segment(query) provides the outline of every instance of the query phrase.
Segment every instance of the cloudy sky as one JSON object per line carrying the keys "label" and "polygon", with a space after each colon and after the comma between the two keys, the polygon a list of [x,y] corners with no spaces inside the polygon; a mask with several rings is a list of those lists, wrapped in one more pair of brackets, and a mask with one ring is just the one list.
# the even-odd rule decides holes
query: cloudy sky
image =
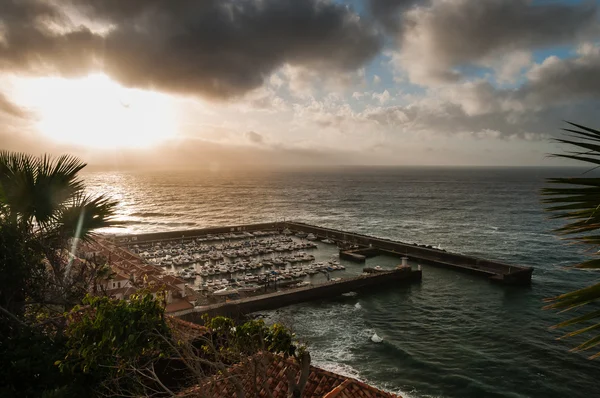
{"label": "cloudy sky", "polygon": [[558,134],[564,119],[600,127],[600,25],[597,1],[571,0],[58,0],[0,0],[0,147],[5,149],[56,153],[68,151],[79,155],[92,164],[111,167],[198,167],[357,164],[384,165],[552,165],[546,154],[558,149],[549,139]]}

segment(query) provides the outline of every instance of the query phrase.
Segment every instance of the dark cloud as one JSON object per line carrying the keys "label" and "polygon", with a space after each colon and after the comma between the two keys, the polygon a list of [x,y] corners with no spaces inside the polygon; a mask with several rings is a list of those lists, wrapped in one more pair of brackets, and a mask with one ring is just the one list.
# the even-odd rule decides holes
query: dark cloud
{"label": "dark cloud", "polygon": [[[125,85],[224,98],[240,95],[259,86],[274,70],[287,63],[328,71],[355,70],[379,52],[381,40],[375,29],[344,5],[322,0],[205,0],[201,1],[191,0],[105,0],[72,0],[59,3],[63,8],[53,7],[52,3],[30,0],[4,0],[0,13],[0,21],[4,27],[4,45],[0,45],[0,68],[16,70],[52,70],[66,74],[76,74],[93,68],[102,69]],[[112,28],[102,36],[74,24],[67,15],[76,15]],[[59,30],[50,27],[59,26]]]}
{"label": "dark cloud", "polygon": [[362,115],[364,119],[399,132],[406,131],[413,133],[433,133],[452,136],[462,136],[468,138],[508,139],[523,139],[529,141],[543,139],[552,132],[557,130],[561,120],[555,109],[551,111],[535,112],[519,115],[515,115],[508,111],[500,111],[489,113],[473,115],[468,115],[460,104],[444,102],[435,106],[429,106],[421,104],[408,106],[395,106],[374,108],[366,111]]}
{"label": "dark cloud", "polygon": [[[73,75],[85,73],[94,66],[93,62],[98,52],[102,47],[102,40],[88,29],[83,27],[75,27],[65,13],[51,3],[34,0],[3,0],[0,4],[0,70],[16,72],[54,73],[65,75]],[[57,27],[65,29],[64,33],[57,31]]]}
{"label": "dark cloud", "polygon": [[402,12],[414,5],[419,3],[423,3],[427,0],[368,0],[369,7],[373,16],[390,32],[396,32],[400,29]]}
{"label": "dark cloud", "polygon": [[587,34],[598,21],[596,4],[585,2],[570,4],[551,2],[534,2],[527,0],[449,0],[436,2],[426,7],[417,7],[404,14],[401,45],[403,63],[413,81],[427,84],[433,81],[445,81],[456,80],[459,76],[454,67],[464,65],[485,63],[487,59],[514,51],[535,49],[547,46],[554,46],[572,42]]}
{"label": "dark cloud", "polygon": [[536,105],[541,106],[551,103],[577,102],[588,99],[600,99],[600,48],[589,45],[583,54],[577,57],[564,59],[553,57],[548,58],[541,64],[534,67],[528,74],[529,80],[519,91],[520,96],[532,107]]}

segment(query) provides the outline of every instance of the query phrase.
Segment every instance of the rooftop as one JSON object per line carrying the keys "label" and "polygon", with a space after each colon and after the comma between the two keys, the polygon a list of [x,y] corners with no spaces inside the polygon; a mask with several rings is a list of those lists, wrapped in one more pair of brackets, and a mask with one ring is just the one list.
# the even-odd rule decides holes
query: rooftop
{"label": "rooftop", "polygon": [[[236,397],[236,388],[231,376],[236,375],[247,397],[287,397],[288,387],[288,372],[296,373],[296,382],[299,377],[300,370],[297,362],[278,355],[262,353],[250,358],[242,363],[232,366],[228,371],[229,377],[222,374],[214,376],[205,383],[188,389],[179,394],[179,398],[220,397]],[[311,365],[309,376],[303,392],[302,397],[351,398],[402,398],[398,395],[383,391],[355,379],[339,375]]]}
{"label": "rooftop", "polygon": [[165,307],[165,311],[166,313],[170,313],[184,310],[194,308],[194,305],[192,304],[188,301],[184,299],[177,299],[179,300],[174,300]]}

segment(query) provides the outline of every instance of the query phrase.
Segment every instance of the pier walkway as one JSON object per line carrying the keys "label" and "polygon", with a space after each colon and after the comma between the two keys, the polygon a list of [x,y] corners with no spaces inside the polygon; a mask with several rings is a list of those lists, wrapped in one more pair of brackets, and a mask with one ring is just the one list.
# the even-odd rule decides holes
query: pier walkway
{"label": "pier walkway", "polygon": [[348,292],[399,286],[421,281],[422,275],[421,270],[413,270],[409,267],[400,267],[395,270],[350,278],[345,278],[341,281],[331,282],[300,288],[288,290],[209,305],[172,313],[170,314],[191,322],[200,323],[203,315],[207,314],[212,317],[217,316],[226,316],[234,318],[250,313],[280,308],[286,306],[313,300],[332,298]]}
{"label": "pier walkway", "polygon": [[382,253],[402,257],[407,257],[409,260],[484,276],[488,277],[491,281],[505,284],[518,285],[527,285],[531,283],[533,268],[506,264],[500,262],[487,260],[469,256],[456,254],[433,248],[415,245],[333,229],[315,226],[298,222],[286,222],[284,226],[291,230],[314,234],[320,238],[327,238],[342,242],[350,242],[364,248],[377,249]]}

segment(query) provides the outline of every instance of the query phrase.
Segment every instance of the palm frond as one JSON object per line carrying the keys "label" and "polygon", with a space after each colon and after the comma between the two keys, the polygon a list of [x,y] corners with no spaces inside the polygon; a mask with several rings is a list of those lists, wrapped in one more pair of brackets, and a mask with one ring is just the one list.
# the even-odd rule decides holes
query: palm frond
{"label": "palm frond", "polygon": [[113,225],[113,219],[118,202],[115,201],[103,195],[98,196],[94,198],[81,193],[71,199],[69,203],[61,209],[57,216],[56,228],[53,232],[61,237],[72,238],[77,238],[85,241],[90,239],[93,235],[93,231],[99,229],[109,227]]}
{"label": "palm frond", "polygon": [[34,221],[42,227],[52,223],[57,212],[67,200],[83,190],[83,183],[78,177],[78,173],[87,165],[74,156],[65,155],[55,158],[45,155],[39,157],[17,152],[0,151],[0,183],[3,193],[1,200],[10,210],[14,217],[18,217],[27,222]]}
{"label": "palm frond", "polygon": [[545,301],[553,303],[545,307],[545,309],[570,309],[583,303],[587,303],[595,300],[600,299],[600,283],[568,293],[563,294],[553,298],[546,299]]}
{"label": "palm frond", "polygon": [[30,220],[34,207],[33,203],[35,195],[33,188],[35,184],[35,165],[36,161],[35,157],[27,154],[7,151],[0,151],[0,182],[3,192],[3,203],[8,209],[11,217],[15,219],[19,216],[26,220]]}
{"label": "palm frond", "polygon": [[567,121],[567,123],[571,125],[580,129],[580,130],[573,131],[577,134],[584,134],[586,133],[579,131],[582,130],[587,131],[600,140],[600,131],[595,129]]}
{"label": "palm frond", "polygon": [[55,159],[43,154],[42,158],[38,158],[35,182],[35,193],[36,197],[35,206],[35,218],[38,223],[43,224],[51,222],[56,214],[57,210],[61,208],[67,200],[83,190],[83,183],[78,177],[78,173],[87,165],[76,158],[68,155],[64,155]]}
{"label": "palm frond", "polygon": [[[592,177],[580,177],[576,178],[553,178],[546,180],[551,186],[542,189],[543,203],[548,204],[547,211],[554,213],[551,218],[567,220],[567,224],[554,230],[557,234],[567,236],[569,240],[591,246],[594,256],[599,255],[600,237],[597,233],[600,228],[600,178]],[[563,129],[570,133],[571,139],[557,139],[556,142],[574,147],[578,150],[552,156],[571,159],[600,166],[600,131],[573,123],[568,123],[575,128]],[[572,310],[600,300],[600,282],[591,286],[544,300],[549,304],[543,308],[567,311]],[[557,324],[552,328],[560,328],[578,325],[585,325],[576,330],[565,334],[562,338],[568,338],[581,335],[597,333],[600,328],[600,310],[595,310]],[[600,334],[596,334],[579,345],[571,351],[582,351],[594,348],[600,343]],[[594,258],[574,265],[571,267],[592,270],[600,269],[600,258]],[[600,357],[600,351],[589,358],[593,359]]]}
{"label": "palm frond", "polygon": [[570,326],[579,323],[595,319],[596,317],[600,317],[600,310],[596,310],[596,311],[591,312],[581,316],[569,319],[551,327],[551,329],[555,329]]}

